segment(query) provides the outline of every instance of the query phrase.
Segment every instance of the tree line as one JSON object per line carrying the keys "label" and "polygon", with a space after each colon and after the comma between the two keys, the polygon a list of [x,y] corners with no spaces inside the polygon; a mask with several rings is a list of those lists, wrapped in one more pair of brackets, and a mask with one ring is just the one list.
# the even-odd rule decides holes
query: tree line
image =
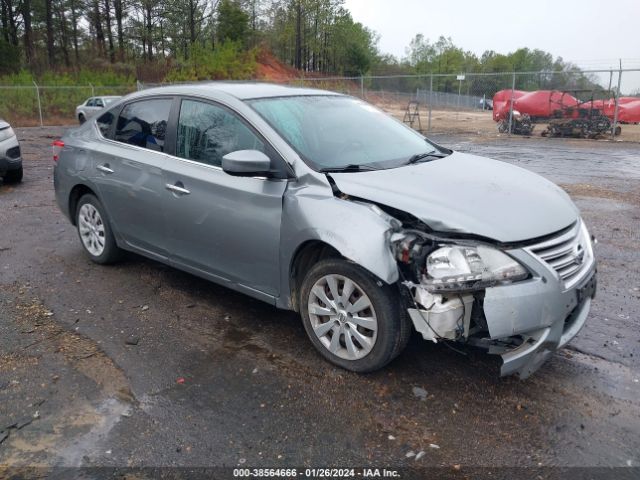
{"label": "tree line", "polygon": [[[35,75],[53,71],[73,72],[82,69],[131,71],[136,66],[134,76],[145,77],[157,66],[161,74],[156,80],[183,80],[209,78],[250,78],[255,71],[254,64],[260,50],[270,51],[283,62],[305,73],[316,75],[356,76],[368,74],[406,74],[525,71],[549,72],[555,77],[574,66],[546,52],[524,48],[505,54],[488,51],[479,56],[460,48],[449,38],[441,37],[433,43],[420,33],[410,43],[403,59],[379,52],[377,34],[351,17],[342,0],[0,0],[0,74],[14,73],[25,69]],[[458,87],[455,78],[436,79],[438,91],[453,91]],[[522,77],[516,87],[527,88],[544,83],[542,77],[533,80]],[[593,79],[585,75],[578,79],[581,87],[593,85]],[[413,81],[399,79],[397,87],[406,86]],[[504,77],[504,87],[510,87],[510,78]],[[492,89],[490,85],[481,86],[483,91]],[[484,82],[497,82],[488,78]]]}
{"label": "tree line", "polygon": [[[451,38],[441,36],[433,43],[422,34],[417,34],[406,49],[406,56],[401,59],[386,55],[374,67],[374,72],[383,75],[421,74],[426,75],[434,74],[433,87],[434,91],[457,92],[460,87],[464,93],[493,95],[498,90],[511,88],[513,79],[511,72],[536,72],[526,75],[515,75],[515,88],[523,90],[552,89],[570,89],[603,91],[595,76],[582,72],[577,66],[559,57],[554,58],[552,54],[538,49],[521,48],[509,53],[501,53],[489,50],[479,55],[465,50],[454,44]],[[431,84],[427,84],[424,79],[399,78],[394,81],[395,85],[389,85],[390,81],[386,82],[389,88],[401,91],[430,88]],[[461,85],[457,79],[455,74],[469,74]]]}
{"label": "tree line", "polygon": [[183,61],[189,59],[193,49],[214,51],[226,43],[233,43],[239,52],[258,47],[268,47],[284,62],[302,71],[338,74],[366,74],[376,53],[376,38],[374,33],[353,19],[341,0],[0,0],[0,73],[16,71],[23,67],[36,72],[54,68],[77,68],[100,61],[105,64],[121,64],[143,62],[159,62],[171,59]]}

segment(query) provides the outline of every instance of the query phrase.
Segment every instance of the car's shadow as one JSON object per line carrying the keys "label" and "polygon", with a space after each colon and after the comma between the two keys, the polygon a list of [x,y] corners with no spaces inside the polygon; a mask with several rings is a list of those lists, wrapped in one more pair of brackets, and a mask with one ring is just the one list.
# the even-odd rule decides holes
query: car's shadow
{"label": "car's shadow", "polygon": [[[315,350],[308,338],[298,314],[294,312],[280,309],[230,289],[190,274],[134,254],[128,253],[125,258],[118,266],[124,273],[141,268],[152,271],[165,288],[178,292],[180,297],[191,298],[191,307],[197,305],[199,311],[224,312],[233,318],[233,322],[223,327],[228,331],[224,340],[246,346],[250,342],[243,336],[243,332],[252,337],[252,341],[268,348],[271,353],[276,352],[300,364],[309,366],[326,372],[337,368],[325,361]],[[491,384],[510,384],[518,380],[514,377],[499,379],[501,360],[499,356],[489,355],[483,350],[453,342],[435,344],[424,340],[415,330],[408,345],[402,354],[382,370],[365,376],[370,380],[378,379],[382,381],[390,374],[401,377],[410,382],[431,383],[442,383],[442,378],[456,378],[458,382],[487,382]],[[211,330],[218,330],[220,325],[210,325]],[[201,328],[208,328],[205,323]]]}

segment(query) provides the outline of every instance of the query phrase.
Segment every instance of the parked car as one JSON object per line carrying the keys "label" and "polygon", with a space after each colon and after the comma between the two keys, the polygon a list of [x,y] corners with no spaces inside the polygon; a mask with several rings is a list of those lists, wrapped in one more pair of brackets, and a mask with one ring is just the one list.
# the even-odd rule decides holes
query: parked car
{"label": "parked car", "polygon": [[481,98],[479,101],[478,105],[480,109],[485,110],[493,110],[493,100],[488,98]]}
{"label": "parked car", "polygon": [[404,349],[413,328],[429,341],[456,341],[482,347],[503,357],[502,374],[530,375],[556,350],[571,340],[584,325],[596,287],[596,265],[591,237],[575,205],[562,189],[530,171],[502,162],[454,151],[436,144],[362,100],[330,92],[265,84],[217,83],[153,89],[135,93],[54,143],[54,182],[58,206],[77,229],[83,250],[96,264],[116,262],[124,250],[141,254],[283,308],[299,312],[311,342],[326,359],[346,369],[363,373],[382,368]]}
{"label": "parked car", "polygon": [[0,119],[0,175],[5,183],[17,183],[22,181],[23,175],[23,170],[20,146],[16,134],[7,121]]}
{"label": "parked car", "polygon": [[104,108],[122,98],[121,96],[104,96],[100,97],[90,97],[82,104],[76,107],[76,117],[81,125],[88,119],[92,117]]}

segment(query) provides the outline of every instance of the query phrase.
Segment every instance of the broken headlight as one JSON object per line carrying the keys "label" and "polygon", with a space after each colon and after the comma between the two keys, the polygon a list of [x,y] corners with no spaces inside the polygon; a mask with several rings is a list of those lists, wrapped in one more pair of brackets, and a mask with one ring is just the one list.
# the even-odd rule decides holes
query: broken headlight
{"label": "broken headlight", "polygon": [[471,290],[503,283],[510,283],[525,279],[529,276],[529,272],[518,262],[501,251],[487,246],[467,246],[447,245],[436,249],[427,256],[425,273],[422,280],[423,285],[430,291],[450,290]]}

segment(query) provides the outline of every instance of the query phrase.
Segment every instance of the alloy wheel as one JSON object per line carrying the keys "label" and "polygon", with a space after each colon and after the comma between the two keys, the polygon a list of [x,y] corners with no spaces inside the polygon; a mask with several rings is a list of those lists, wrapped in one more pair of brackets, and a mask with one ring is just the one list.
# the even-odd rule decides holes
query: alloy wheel
{"label": "alloy wheel", "polygon": [[331,274],[322,277],[314,284],[309,294],[308,303],[308,313],[314,333],[327,350],[338,357],[349,360],[361,359],[371,352],[375,344],[378,330],[378,323],[376,313],[371,301],[362,288],[354,281],[342,275]]}
{"label": "alloy wheel", "polygon": [[90,254],[96,257],[100,256],[103,252],[105,247],[105,225],[98,210],[91,203],[86,203],[81,206],[78,217],[78,228],[83,245]]}

